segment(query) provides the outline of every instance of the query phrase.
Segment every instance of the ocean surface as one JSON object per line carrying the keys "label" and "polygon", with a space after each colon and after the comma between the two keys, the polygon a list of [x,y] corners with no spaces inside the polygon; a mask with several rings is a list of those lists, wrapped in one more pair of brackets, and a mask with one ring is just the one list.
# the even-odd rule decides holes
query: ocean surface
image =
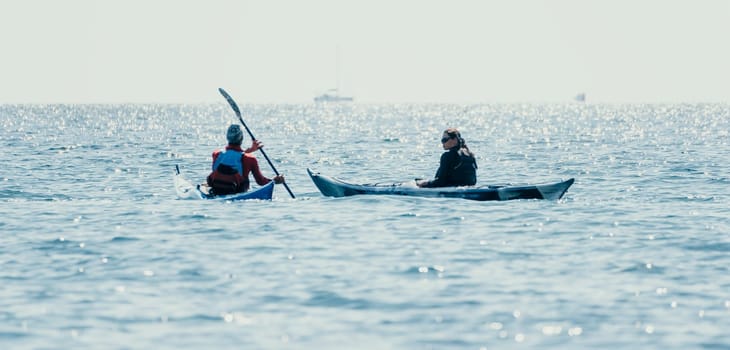
{"label": "ocean surface", "polygon": [[[241,105],[245,120],[297,197],[293,199],[278,185],[273,200],[230,203],[176,199],[172,176],[175,164],[189,180],[202,181],[209,171],[212,151],[224,144],[227,125],[239,122],[224,100],[210,105],[0,105],[0,348],[5,349],[718,349],[730,349],[730,104],[603,105],[599,104],[369,105]],[[479,184],[520,184],[546,182],[574,177],[576,181],[561,201],[522,200],[497,202],[388,196],[322,197],[308,177],[306,168],[355,182],[393,182],[432,177],[438,165],[442,130],[457,126],[479,161]],[[262,156],[257,154],[265,176],[274,174]]]}

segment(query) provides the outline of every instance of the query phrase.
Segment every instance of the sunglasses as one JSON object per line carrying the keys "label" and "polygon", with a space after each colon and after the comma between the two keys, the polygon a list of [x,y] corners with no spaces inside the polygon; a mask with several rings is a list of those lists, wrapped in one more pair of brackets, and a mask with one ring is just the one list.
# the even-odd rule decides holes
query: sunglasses
{"label": "sunglasses", "polygon": [[451,137],[445,137],[441,139],[441,143],[445,143],[449,141],[449,140],[453,138]]}

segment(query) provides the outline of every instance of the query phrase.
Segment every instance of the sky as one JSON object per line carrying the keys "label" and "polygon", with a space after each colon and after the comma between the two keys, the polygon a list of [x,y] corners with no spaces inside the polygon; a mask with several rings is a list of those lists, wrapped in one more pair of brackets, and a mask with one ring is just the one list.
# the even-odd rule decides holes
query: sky
{"label": "sky", "polygon": [[311,103],[314,96],[337,86],[342,94],[354,96],[357,103],[466,103],[567,102],[583,91],[588,102],[631,103],[730,102],[730,0],[448,0],[259,0],[113,0],[0,0],[0,103],[202,103],[222,101],[216,89],[223,86],[240,103]]}

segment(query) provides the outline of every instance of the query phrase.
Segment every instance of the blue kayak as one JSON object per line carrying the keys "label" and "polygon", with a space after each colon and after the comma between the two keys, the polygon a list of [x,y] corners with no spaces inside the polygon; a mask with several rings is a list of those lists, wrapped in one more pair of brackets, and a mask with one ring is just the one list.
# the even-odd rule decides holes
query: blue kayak
{"label": "blue kayak", "polygon": [[573,178],[563,181],[532,185],[499,185],[452,187],[430,188],[419,188],[414,181],[401,183],[379,184],[358,184],[350,183],[334,177],[325,176],[308,169],[307,170],[313,182],[324,196],[335,197],[340,197],[356,195],[402,195],[407,196],[461,198],[479,201],[525,199],[538,199],[559,200],[574,182]]}
{"label": "blue kayak", "polygon": [[174,183],[178,198],[183,199],[199,199],[225,201],[236,201],[257,199],[260,200],[271,200],[273,195],[274,186],[274,182],[272,181],[265,185],[256,189],[247,192],[225,195],[213,195],[209,193],[209,189],[207,185],[194,185],[183,177],[180,173],[177,165],[174,177]]}

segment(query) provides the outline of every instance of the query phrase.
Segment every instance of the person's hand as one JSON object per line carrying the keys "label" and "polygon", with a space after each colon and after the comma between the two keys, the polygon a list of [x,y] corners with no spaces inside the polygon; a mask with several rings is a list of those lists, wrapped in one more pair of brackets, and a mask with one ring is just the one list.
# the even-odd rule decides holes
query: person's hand
{"label": "person's hand", "polygon": [[423,187],[427,182],[428,184],[428,180],[424,180],[416,179],[416,185],[419,187]]}
{"label": "person's hand", "polygon": [[259,149],[264,147],[264,146],[261,141],[257,140],[253,140],[250,148],[246,149],[245,152],[246,153],[252,153],[258,150]]}
{"label": "person's hand", "polygon": [[273,180],[275,184],[281,184],[285,182],[285,179],[283,175],[278,175],[274,176]]}

